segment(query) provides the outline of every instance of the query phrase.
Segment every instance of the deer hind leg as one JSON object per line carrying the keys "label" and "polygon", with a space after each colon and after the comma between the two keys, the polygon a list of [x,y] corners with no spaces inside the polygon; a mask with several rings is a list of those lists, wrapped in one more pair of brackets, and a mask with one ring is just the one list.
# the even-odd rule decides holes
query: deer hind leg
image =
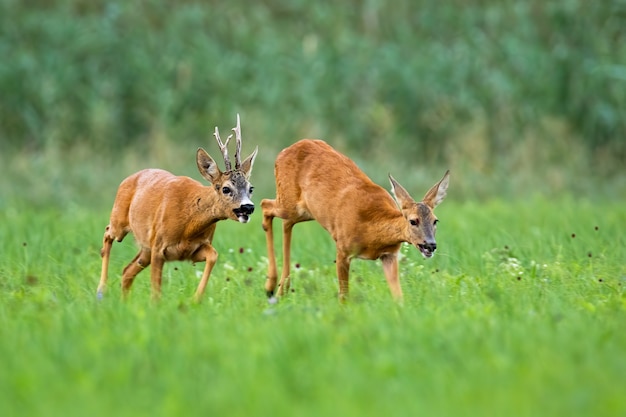
{"label": "deer hind leg", "polygon": [[151,253],[150,249],[146,248],[142,248],[139,252],[127,266],[123,270],[121,286],[122,288],[122,295],[124,298],[127,297],[129,291],[132,285],[137,274],[150,265],[151,261]]}
{"label": "deer hind leg", "polygon": [[114,240],[121,242],[128,233],[130,231],[122,225],[114,223],[112,219],[110,224],[106,226],[103,238],[103,246],[101,250],[102,265],[100,281],[97,290],[97,296],[99,300],[103,297],[106,286],[111,249]]}
{"label": "deer hind leg", "polygon": [[276,288],[277,276],[277,270],[274,246],[273,225],[273,219],[275,216],[275,208],[276,204],[275,200],[267,199],[261,200],[261,206],[263,213],[262,227],[266,234],[266,244],[268,256],[268,272],[265,287],[266,293],[268,297],[272,297]]}
{"label": "deer hind leg", "polygon": [[105,232],[103,238],[103,246],[101,250],[102,264],[101,274],[99,284],[97,288],[97,295],[98,299],[102,299],[106,285],[108,274],[108,270],[110,255],[111,250],[114,238],[110,233],[111,226],[109,225],[105,228]]}
{"label": "deer hind leg", "polygon": [[281,279],[278,288],[278,292],[277,294],[279,297],[285,294],[289,289],[290,285],[290,252],[292,232],[295,222],[288,220],[283,220],[283,266],[281,275]]}
{"label": "deer hind leg", "polygon": [[276,217],[283,219],[283,267],[277,295],[281,297],[289,288],[290,282],[289,278],[290,268],[290,247],[292,231],[293,226],[299,222],[308,221],[313,219],[304,208],[296,206],[282,206],[275,200],[266,199],[261,201],[261,205],[263,212],[263,227],[266,233],[267,248],[269,264],[268,271],[268,275],[265,287],[268,297],[273,296],[276,288],[277,275],[277,271],[274,246],[274,238],[272,224],[273,218]]}
{"label": "deer hind leg", "polygon": [[218,258],[218,254],[216,250],[210,245],[205,245],[200,250],[195,253],[192,259],[192,262],[205,262],[205,266],[200,282],[194,295],[194,301],[199,302],[204,292],[210,276],[212,270]]}

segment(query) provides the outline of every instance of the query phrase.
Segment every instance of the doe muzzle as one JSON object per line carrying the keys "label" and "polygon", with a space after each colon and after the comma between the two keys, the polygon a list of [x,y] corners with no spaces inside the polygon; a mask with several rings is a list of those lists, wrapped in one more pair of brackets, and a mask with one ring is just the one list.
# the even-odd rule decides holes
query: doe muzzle
{"label": "doe muzzle", "polygon": [[433,256],[437,246],[435,242],[425,242],[425,243],[417,245],[421,253],[425,258],[429,258]]}
{"label": "doe muzzle", "polygon": [[433,252],[437,249],[437,245],[436,242],[428,242],[424,244],[423,243],[423,247],[427,250],[431,252]]}

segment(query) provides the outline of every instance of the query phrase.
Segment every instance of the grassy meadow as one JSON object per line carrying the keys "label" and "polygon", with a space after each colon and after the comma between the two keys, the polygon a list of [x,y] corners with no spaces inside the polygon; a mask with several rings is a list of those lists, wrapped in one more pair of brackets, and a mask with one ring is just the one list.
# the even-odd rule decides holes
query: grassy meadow
{"label": "grassy meadow", "polygon": [[[626,3],[621,0],[505,0],[429,2],[424,0],[315,2],[299,0],[232,1],[0,0],[0,377],[0,416],[391,416],[557,416],[614,417],[626,415],[626,139],[626,29]],[[405,303],[393,303],[379,262],[353,261],[349,303],[338,303],[333,241],[315,222],[295,226],[292,253],[292,292],[273,305],[264,294],[267,263],[259,200],[274,196],[273,163],[279,150],[303,137],[322,138],[349,156],[377,183],[388,189],[389,172],[418,199],[449,167],[452,177],[447,199],[435,210],[440,220],[435,258],[424,260],[415,248],[403,247],[400,268]],[[120,273],[137,251],[132,236],[113,246],[108,289],[103,300],[96,299],[102,237],[118,183],[137,169],[156,167],[200,179],[193,156],[199,145],[219,156],[211,134],[217,124],[223,133],[234,125],[236,112],[241,114],[244,156],[260,146],[252,177],[257,208],[250,223],[220,222],[213,242],[220,255],[201,304],[191,302],[203,265],[166,263],[161,302],[151,303],[148,272],[138,275],[127,303],[120,300]],[[280,244],[280,220],[273,225]]]}
{"label": "grassy meadow", "polygon": [[149,299],[149,274],[139,274],[128,303],[120,300],[119,273],[136,251],[131,238],[113,246],[110,283],[105,298],[98,303],[95,294],[100,265],[100,235],[109,211],[12,208],[0,212],[0,254],[0,357],[4,358],[0,381],[0,412],[4,415],[304,415],[494,415],[533,416],[537,415],[618,416],[626,411],[623,393],[626,372],[624,323],[626,318],[626,244],[622,229],[626,216],[621,204],[537,199],[512,203],[495,200],[485,203],[446,201],[440,207],[439,251],[432,260],[423,260],[416,249],[404,246],[401,270],[405,301],[401,306],[392,301],[379,262],[353,261],[350,302],[344,306],[337,303],[332,240],[313,222],[296,226],[293,245],[293,291],[276,305],[267,303],[264,292],[266,257],[259,215],[249,224],[221,222],[214,243],[221,254],[201,305],[190,303],[202,266],[185,263],[165,264],[162,302],[155,306]]}

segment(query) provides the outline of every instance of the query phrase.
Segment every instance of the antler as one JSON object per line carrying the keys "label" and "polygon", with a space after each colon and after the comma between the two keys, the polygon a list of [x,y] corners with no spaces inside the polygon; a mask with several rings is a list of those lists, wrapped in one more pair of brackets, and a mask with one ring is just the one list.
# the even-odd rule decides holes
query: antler
{"label": "antler", "polygon": [[235,165],[235,169],[237,169],[237,170],[241,168],[241,161],[240,156],[242,143],[240,123],[240,118],[238,113],[237,115],[237,125],[232,130],[234,131],[236,139]]}
{"label": "antler", "polygon": [[[229,159],[227,146],[229,141],[232,137],[232,135],[229,135],[226,140],[223,144],[220,138],[218,127],[216,125],[214,135],[218,143],[219,147],[224,159],[225,165],[225,169],[226,171],[230,171],[232,169],[230,159]],[[236,154],[237,160],[238,162],[238,158]]]}

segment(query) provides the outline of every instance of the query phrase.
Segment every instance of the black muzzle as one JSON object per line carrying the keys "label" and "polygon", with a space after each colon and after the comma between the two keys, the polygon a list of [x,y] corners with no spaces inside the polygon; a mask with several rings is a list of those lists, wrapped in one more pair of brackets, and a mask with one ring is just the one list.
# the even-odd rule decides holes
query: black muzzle
{"label": "black muzzle", "polygon": [[245,204],[240,206],[240,207],[233,210],[235,214],[237,217],[244,216],[249,216],[253,213],[255,208],[253,204]]}

